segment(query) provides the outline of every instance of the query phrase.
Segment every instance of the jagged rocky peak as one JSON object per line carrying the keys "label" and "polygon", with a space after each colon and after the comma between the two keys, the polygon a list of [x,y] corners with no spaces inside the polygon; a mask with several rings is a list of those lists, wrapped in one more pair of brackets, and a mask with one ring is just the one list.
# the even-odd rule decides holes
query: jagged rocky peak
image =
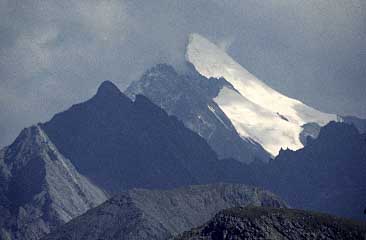
{"label": "jagged rocky peak", "polygon": [[97,95],[120,95],[121,93],[121,92],[117,86],[115,84],[108,80],[102,82],[97,91]]}
{"label": "jagged rocky peak", "polygon": [[[132,99],[134,99],[137,94],[143,94],[151,99],[151,96],[155,96],[160,95],[161,99],[168,98],[173,92],[177,92],[182,85],[183,78],[179,75],[173,67],[167,64],[158,64],[146,71],[139,80],[131,83],[124,93]],[[150,94],[146,94],[148,90]]]}
{"label": "jagged rocky peak", "polygon": [[[199,94],[203,97],[211,99],[215,97],[223,86],[227,86],[232,88],[231,84],[226,81],[222,78],[217,79],[213,78],[209,80],[197,72],[192,64],[186,61],[185,71],[179,72],[172,66],[168,64],[158,64],[146,71],[138,81],[132,82],[125,92],[130,98],[139,93],[146,95],[163,95],[163,92],[170,98],[178,93],[180,96],[182,92],[190,91],[191,95]],[[149,90],[153,93],[148,93]]]}
{"label": "jagged rocky peak", "polygon": [[128,107],[128,105],[131,105],[132,101],[123,93],[120,90],[114,83],[108,80],[107,80],[103,82],[102,82],[98,88],[97,92],[94,97],[90,99],[90,101],[97,102],[97,106],[101,107],[114,108],[117,106],[121,106]]}
{"label": "jagged rocky peak", "polygon": [[[43,162],[47,159],[41,157],[47,157],[49,153],[53,154],[57,151],[54,146],[49,140],[47,136],[43,131],[39,125],[35,125],[24,129],[21,132],[12,144],[6,148],[4,155],[6,167],[13,172],[24,167],[26,165],[31,161]],[[38,158],[34,159],[29,156],[38,156]]]}
{"label": "jagged rocky peak", "polygon": [[[68,157],[80,173],[88,177],[100,187],[114,192],[135,187],[142,187],[151,188],[156,187],[165,188],[198,183],[207,183],[217,178],[216,169],[206,167],[212,162],[218,161],[216,155],[203,139],[188,129],[174,117],[169,116],[166,112],[153,103],[146,96],[137,96],[134,102],[122,93],[118,93],[118,97],[108,98],[108,96],[102,97],[98,94],[87,101],[80,103],[61,113],[42,125],[50,138],[64,155]],[[101,90],[110,89],[110,84],[102,84]]]}
{"label": "jagged rocky peak", "polygon": [[0,223],[0,237],[2,240],[4,236],[10,236],[10,239],[37,239],[54,229],[59,225],[68,221],[101,203],[107,199],[106,194],[78,173],[69,160],[64,157],[50,140],[39,124],[25,129],[21,133],[11,145],[5,149],[2,161],[0,161],[0,179],[2,179],[0,186],[0,212],[2,216]]}
{"label": "jagged rocky peak", "polygon": [[[132,101],[123,93],[119,89],[115,84],[108,80],[103,82],[102,82],[97,91],[96,95],[91,99],[100,98],[105,99],[109,99],[115,103],[122,102],[120,101],[132,103]],[[155,73],[161,76],[166,76],[170,74],[177,74],[174,69],[174,68],[169,65],[165,64],[159,64],[144,74],[151,76]],[[134,95],[133,101],[133,105],[140,107],[149,105],[149,107],[145,107],[145,111],[151,108],[158,109],[158,107],[145,96],[139,93]]]}
{"label": "jagged rocky peak", "polygon": [[145,72],[139,81],[132,82],[125,92],[133,100],[137,94],[141,94],[147,97],[155,104],[161,107],[170,115],[175,116],[184,123],[184,125],[198,134],[206,140],[209,144],[218,154],[220,158],[233,158],[243,162],[251,162],[255,160],[268,161],[270,158],[269,154],[258,144],[255,141],[241,138],[233,126],[231,122],[213,100],[224,86],[232,90],[233,86],[224,79],[208,79],[197,72],[191,64],[187,62],[187,72],[183,74],[177,72],[172,66],[165,64],[159,64]]}

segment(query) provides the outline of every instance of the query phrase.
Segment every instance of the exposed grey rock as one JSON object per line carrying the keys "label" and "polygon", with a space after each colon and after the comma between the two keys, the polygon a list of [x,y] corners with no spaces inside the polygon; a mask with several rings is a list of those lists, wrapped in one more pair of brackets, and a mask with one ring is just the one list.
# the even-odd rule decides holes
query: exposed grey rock
{"label": "exposed grey rock", "polygon": [[335,217],[330,215],[291,209],[277,209],[266,207],[256,207],[250,206],[243,208],[234,208],[225,210],[219,213],[211,220],[202,226],[187,232],[176,238],[176,240],[226,240],[247,239],[256,240],[269,239],[273,240],[292,239],[327,239],[331,240],[336,239],[343,239],[364,240],[366,236],[366,224],[361,222],[352,221],[347,219]]}
{"label": "exposed grey rock", "polygon": [[87,179],[78,173],[68,159],[62,156],[41,128],[37,125],[23,130],[14,143],[2,150],[0,156],[0,239],[37,239],[64,223],[94,207],[101,203],[107,199],[105,193],[95,186]]}
{"label": "exposed grey rock", "polygon": [[134,189],[114,197],[96,208],[90,210],[83,215],[71,221],[54,232],[44,238],[50,240],[60,239],[67,240],[86,239],[90,240],[99,239],[164,239],[205,223],[218,212],[223,209],[236,206],[244,206],[251,204],[259,206],[286,207],[285,203],[273,194],[256,188],[243,185],[223,184],[216,184],[212,185],[201,185],[162,191],[152,190]]}
{"label": "exposed grey rock", "polygon": [[213,100],[216,97],[223,86],[234,88],[224,79],[208,79],[199,74],[188,62],[188,70],[186,75],[178,74],[171,66],[164,64],[159,64],[149,70],[142,76],[140,80],[132,83],[125,92],[130,98],[134,99],[137,94],[141,94],[145,96],[168,113],[175,116],[184,123],[184,125],[204,138],[208,143],[218,154],[219,158],[233,158],[246,163],[258,160],[267,162],[271,157],[261,146],[252,140],[248,140],[241,138],[233,126],[231,122]]}

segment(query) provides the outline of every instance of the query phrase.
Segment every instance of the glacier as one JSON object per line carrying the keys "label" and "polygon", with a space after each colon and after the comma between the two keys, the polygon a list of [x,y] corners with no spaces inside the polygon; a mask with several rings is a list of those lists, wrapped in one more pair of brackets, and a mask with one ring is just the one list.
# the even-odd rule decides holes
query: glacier
{"label": "glacier", "polygon": [[331,121],[337,121],[339,116],[332,114],[324,113],[306,105],[300,101],[286,96],[273,89],[257,78],[228,55],[224,50],[197,33],[194,33],[189,36],[189,41],[186,51],[186,60],[191,63],[200,74],[207,78],[223,78],[232,85],[234,89],[224,86],[214,100],[231,121],[237,131],[242,138],[249,140],[253,140],[261,144],[265,150],[274,156],[277,155],[281,148],[296,150],[304,147],[299,137],[303,129],[303,125],[307,123],[316,123],[322,126]]}

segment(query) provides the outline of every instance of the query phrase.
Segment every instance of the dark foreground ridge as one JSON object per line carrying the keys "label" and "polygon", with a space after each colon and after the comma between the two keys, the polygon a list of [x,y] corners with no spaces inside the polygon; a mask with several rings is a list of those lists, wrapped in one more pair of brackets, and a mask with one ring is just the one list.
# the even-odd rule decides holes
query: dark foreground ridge
{"label": "dark foreground ridge", "polygon": [[366,235],[366,224],[354,221],[348,219],[335,217],[330,215],[306,211],[291,209],[284,209],[265,207],[248,206],[243,208],[233,208],[221,211],[212,220],[200,227],[187,232],[176,238],[176,240],[205,240],[246,239],[269,239],[273,240],[280,239],[356,239],[364,240]]}
{"label": "dark foreground ridge", "polygon": [[127,192],[116,196],[99,206],[89,211],[85,214],[73,220],[49,235],[44,239],[51,240],[79,240],[83,239],[94,240],[101,239],[105,240],[120,239],[133,240],[156,239],[166,239],[195,227],[202,225],[223,209],[251,204],[260,206],[281,207],[286,207],[286,204],[273,194],[256,188],[237,184],[213,184],[207,185],[192,186],[165,191],[139,189],[131,190]]}
{"label": "dark foreground ridge", "polygon": [[272,191],[280,196],[294,208],[313,210],[361,220],[366,220],[363,212],[366,205],[366,196],[365,192],[366,186],[366,136],[359,133],[354,126],[344,123],[332,122],[321,128],[319,135],[316,139],[311,140],[304,148],[296,151],[286,150],[281,151],[279,155],[264,168],[261,168],[263,175],[266,170],[267,181],[262,187]]}

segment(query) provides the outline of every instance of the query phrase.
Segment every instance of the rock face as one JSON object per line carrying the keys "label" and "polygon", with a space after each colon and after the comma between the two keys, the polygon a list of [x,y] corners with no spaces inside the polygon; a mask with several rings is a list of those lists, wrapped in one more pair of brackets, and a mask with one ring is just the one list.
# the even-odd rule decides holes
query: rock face
{"label": "rock face", "polygon": [[52,240],[58,239],[67,240],[86,239],[90,240],[105,239],[166,239],[189,229],[200,225],[206,222],[221,210],[229,207],[240,206],[244,206],[251,204],[259,206],[286,207],[286,204],[273,194],[259,189],[242,185],[221,184],[209,185],[193,186],[165,191],[134,189],[114,197],[96,208],[92,209],[85,214],[68,223],[43,239]]}
{"label": "rock face", "polygon": [[194,67],[187,63],[189,69],[185,75],[178,74],[171,66],[164,64],[160,64],[147,71],[140,80],[132,83],[128,88],[125,93],[133,100],[138,93],[144,95],[157,105],[164,109],[168,114],[176,116],[180,120],[189,128],[204,138],[208,143],[218,154],[219,158],[233,158],[243,162],[251,162],[255,160],[268,161],[270,156],[259,144],[240,137],[231,122],[214,101],[220,90],[223,86],[232,87],[228,82],[223,79],[208,79],[199,74],[195,71]]}
{"label": "rock face", "polygon": [[58,148],[73,164],[79,172],[88,177],[100,187],[109,191],[114,192],[136,187],[143,188],[169,188],[186,185],[209,183],[217,181],[219,175],[216,170],[215,165],[218,160],[216,154],[202,138],[184,126],[176,117],[170,116],[144,96],[138,95],[133,102],[110,82],[106,81],[100,86],[96,95],[88,101],[73,106],[66,111],[55,115],[52,120],[42,125],[48,135]]}
{"label": "rock face", "polygon": [[176,240],[223,240],[246,239],[251,239],[255,240],[266,239],[276,240],[289,239],[356,239],[362,240],[366,238],[366,224],[336,217],[328,215],[292,209],[277,209],[266,207],[255,207],[252,206],[248,207],[227,209],[217,214],[212,220],[200,227],[187,232],[176,238]]}
{"label": "rock face", "polygon": [[78,173],[68,159],[61,154],[49,139],[40,126],[37,125],[23,130],[11,146],[2,149],[0,156],[0,239],[28,239],[26,240],[38,239],[45,234],[50,232],[60,225],[85,212],[89,209],[98,205],[107,199],[105,193],[95,186],[87,179]]}

